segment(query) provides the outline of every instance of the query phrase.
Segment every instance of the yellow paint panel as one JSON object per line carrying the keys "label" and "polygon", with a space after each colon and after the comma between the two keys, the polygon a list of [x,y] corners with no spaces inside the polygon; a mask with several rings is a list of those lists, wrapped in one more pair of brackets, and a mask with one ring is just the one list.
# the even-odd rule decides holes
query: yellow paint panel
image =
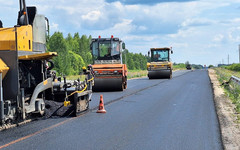
{"label": "yellow paint panel", "polygon": [[17,49],[15,47],[15,29],[13,28],[0,28],[0,50],[13,50]]}
{"label": "yellow paint panel", "polygon": [[64,101],[64,106],[66,107],[70,105],[70,101]]}
{"label": "yellow paint panel", "polygon": [[9,68],[4,62],[1,58],[0,61],[0,73],[4,74],[3,75],[2,78],[4,78],[7,73],[9,69]]}
{"label": "yellow paint panel", "polygon": [[[17,29],[17,37],[18,41],[17,42],[18,46],[18,50],[21,51],[32,51],[32,26],[30,25],[26,25],[28,26],[23,26],[15,28]],[[16,50],[16,42],[15,33],[15,29],[14,27],[12,28],[0,28],[0,50]]]}
{"label": "yellow paint panel", "polygon": [[49,52],[45,53],[37,54],[29,55],[19,56],[18,59],[21,60],[41,60],[50,59],[55,56],[57,56],[57,53],[55,52]]}
{"label": "yellow paint panel", "polygon": [[43,85],[46,85],[48,82],[46,79],[43,83]]}
{"label": "yellow paint panel", "polygon": [[24,26],[17,28],[18,42],[18,50],[21,51],[32,51],[32,26],[30,25],[26,26]]}
{"label": "yellow paint panel", "polygon": [[168,66],[172,68],[172,62],[150,62],[152,63],[147,63],[147,67],[153,66],[155,68],[159,68]]}

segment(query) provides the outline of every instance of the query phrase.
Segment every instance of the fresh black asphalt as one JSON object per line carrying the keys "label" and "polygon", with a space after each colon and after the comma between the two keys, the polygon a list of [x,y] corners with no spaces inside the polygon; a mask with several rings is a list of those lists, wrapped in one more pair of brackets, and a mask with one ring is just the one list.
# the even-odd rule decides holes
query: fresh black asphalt
{"label": "fresh black asphalt", "polygon": [[[123,149],[144,149],[148,150],[152,149],[183,150],[216,150],[223,149],[222,146],[218,122],[213,100],[213,95],[209,78],[206,70],[197,70],[195,71],[178,71],[173,73],[173,79],[151,80],[144,78],[129,80],[128,85],[128,89],[123,92],[114,92],[94,93],[90,105],[90,111],[80,117],[72,118],[54,118],[43,120],[34,121],[25,125],[15,128],[0,132],[0,146],[10,143],[3,149],[50,149],[70,149],[102,150]],[[100,94],[103,94],[105,104],[106,114],[97,114],[95,108],[98,106]]]}

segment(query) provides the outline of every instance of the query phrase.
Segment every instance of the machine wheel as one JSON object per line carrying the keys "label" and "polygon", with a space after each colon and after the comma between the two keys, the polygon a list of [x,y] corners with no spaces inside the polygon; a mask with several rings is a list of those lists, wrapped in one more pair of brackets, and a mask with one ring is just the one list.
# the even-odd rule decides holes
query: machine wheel
{"label": "machine wheel", "polygon": [[149,73],[148,76],[149,79],[153,79],[152,76],[151,77]]}
{"label": "machine wheel", "polygon": [[95,88],[93,86],[92,88],[92,92],[96,92]]}
{"label": "machine wheel", "polygon": [[172,79],[172,69],[169,76],[169,79]]}
{"label": "machine wheel", "polygon": [[37,113],[38,112],[42,117],[44,115],[45,111],[45,103],[42,101],[36,101],[35,105]]}
{"label": "machine wheel", "polygon": [[122,84],[120,88],[120,91],[123,91],[124,89],[124,82],[122,82]]}
{"label": "machine wheel", "polygon": [[127,82],[125,82],[124,85],[124,89],[127,89]]}
{"label": "machine wheel", "polygon": [[148,78],[151,79],[153,78],[148,74]]}
{"label": "machine wheel", "polygon": [[125,77],[124,88],[125,89],[127,89],[127,77]]}

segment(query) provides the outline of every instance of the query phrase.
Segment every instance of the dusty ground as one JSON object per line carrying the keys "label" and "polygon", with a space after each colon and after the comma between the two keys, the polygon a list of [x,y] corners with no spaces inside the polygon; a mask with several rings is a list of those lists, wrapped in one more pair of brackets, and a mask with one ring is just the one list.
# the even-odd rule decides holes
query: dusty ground
{"label": "dusty ground", "polygon": [[214,70],[213,69],[209,69],[209,76],[211,80],[213,88],[214,94],[214,98],[219,121],[221,130],[222,139],[224,147],[224,149],[229,150],[240,150],[240,124],[238,123],[237,122],[237,115],[238,115],[234,109],[235,107],[228,98],[224,95],[224,91],[222,87],[220,87],[220,84],[218,80]]}

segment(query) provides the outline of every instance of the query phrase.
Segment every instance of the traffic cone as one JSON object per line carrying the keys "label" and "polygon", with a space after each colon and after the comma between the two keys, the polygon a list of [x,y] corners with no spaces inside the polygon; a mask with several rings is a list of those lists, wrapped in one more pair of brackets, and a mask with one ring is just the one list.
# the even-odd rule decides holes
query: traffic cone
{"label": "traffic cone", "polygon": [[99,108],[97,111],[97,113],[106,113],[106,110],[104,108],[103,95],[100,95],[100,99]]}

